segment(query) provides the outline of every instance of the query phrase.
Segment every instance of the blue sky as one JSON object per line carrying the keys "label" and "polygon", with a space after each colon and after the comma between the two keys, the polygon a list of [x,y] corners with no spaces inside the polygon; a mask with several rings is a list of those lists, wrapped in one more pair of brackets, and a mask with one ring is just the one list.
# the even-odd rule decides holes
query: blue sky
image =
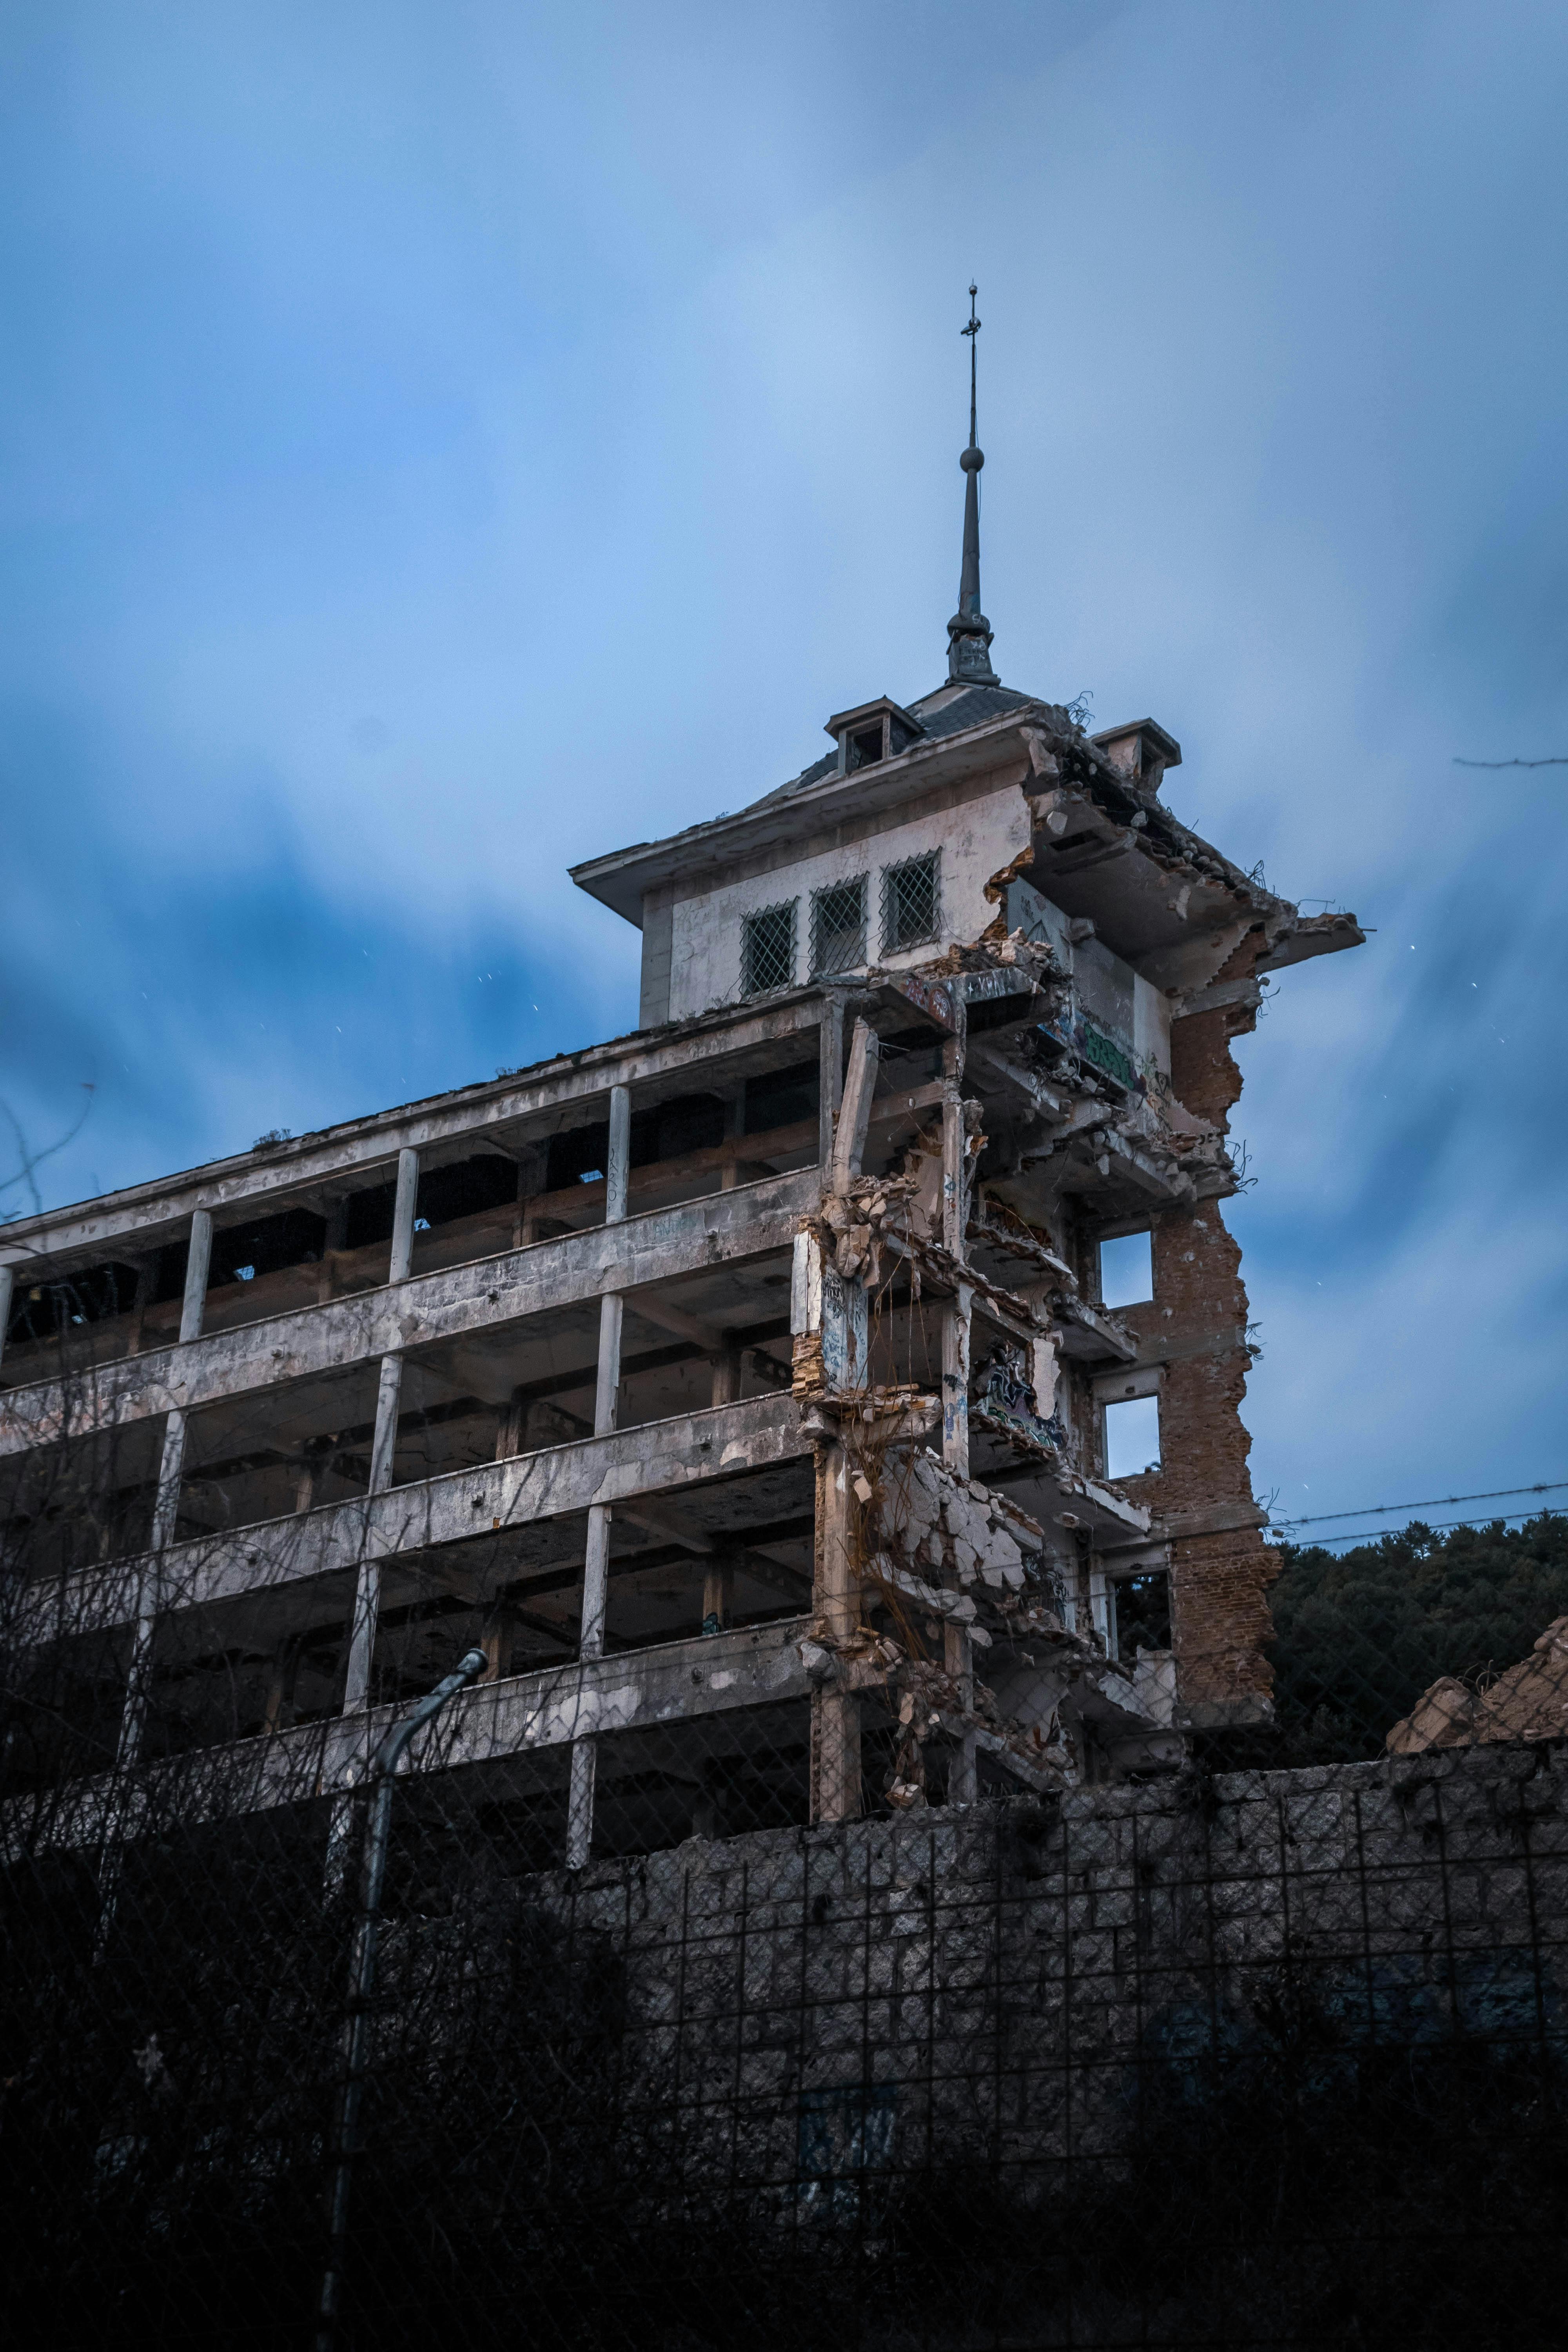
{"label": "blue sky", "polygon": [[984,596],[1005,681],[1061,698],[1089,691],[1100,724],[1151,711],[1184,742],[1175,809],[1286,894],[1352,907],[1377,931],[1366,950],[1288,974],[1242,1057],[1254,1188],[1232,1206],[1265,1353],[1248,1393],[1257,1487],[1304,1510],[1567,1476],[1563,1010],[1568,995],[1568,768],[1482,772],[1454,760],[1568,752],[1564,242],[1568,14],[1552,5],[81,5],[15,0],[0,22],[1,779],[6,892],[0,938],[0,1100],[36,1151],[45,1201],[66,1201],[478,1077],[632,1023],[637,937],[564,882],[570,861],[742,804],[816,756],[830,710],[938,682],[958,568],[966,282],[982,283]]}

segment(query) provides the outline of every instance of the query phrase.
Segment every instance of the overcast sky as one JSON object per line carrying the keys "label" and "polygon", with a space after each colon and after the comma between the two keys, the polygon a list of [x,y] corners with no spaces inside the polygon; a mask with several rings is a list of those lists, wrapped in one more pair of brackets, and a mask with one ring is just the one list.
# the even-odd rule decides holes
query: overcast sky
{"label": "overcast sky", "polygon": [[92,5],[14,0],[0,17],[0,460],[4,509],[0,1098],[33,1151],[51,1205],[478,1078],[634,1024],[637,936],[564,880],[569,862],[741,805],[819,754],[829,711],[939,683],[958,575],[968,279],[981,283],[984,604],[1004,681],[1061,700],[1088,692],[1100,725],[1152,712],[1184,747],[1165,793],[1178,814],[1288,896],[1350,907],[1376,932],[1363,950],[1289,972],[1242,1057],[1253,1189],[1231,1206],[1264,1349],[1247,1400],[1257,1490],[1300,1512],[1568,1477],[1564,1057],[1568,767],[1484,772],[1455,761],[1568,753],[1564,257],[1568,15],[1560,5],[938,5],[929,0],[508,6],[473,0]]}

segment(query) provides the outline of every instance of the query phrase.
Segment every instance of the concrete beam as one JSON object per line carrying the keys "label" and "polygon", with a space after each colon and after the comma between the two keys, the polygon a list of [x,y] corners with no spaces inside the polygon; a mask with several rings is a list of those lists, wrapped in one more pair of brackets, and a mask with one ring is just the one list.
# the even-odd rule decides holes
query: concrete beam
{"label": "concrete beam", "polygon": [[[334,1575],[355,1578],[366,1564],[518,1526],[663,1494],[806,1455],[811,1449],[796,1402],[788,1391],[699,1411],[453,1472],[294,1516],[170,1546],[159,1559],[161,1611],[168,1614]],[[26,1644],[104,1630],[130,1622],[151,1559],[141,1558],[88,1570],[37,1589],[12,1637]]]}
{"label": "concrete beam", "polygon": [[5,1228],[0,1261],[26,1268],[31,1280],[58,1279],[70,1256],[127,1247],[133,1237],[143,1250],[179,1237],[194,1207],[262,1214],[293,1203],[313,1186],[371,1183],[392,1174],[401,1150],[418,1150],[430,1166],[458,1143],[479,1152],[499,1141],[494,1130],[509,1130],[500,1148],[510,1152],[528,1138],[512,1130],[536,1118],[544,1134],[560,1122],[549,1114],[606,1102],[614,1085],[637,1087],[677,1075],[706,1087],[721,1074],[713,1066],[774,1041],[816,1029],[821,1016],[822,992],[811,988],[767,1009],[725,1008],[665,1031],[637,1034],[488,1085],[474,1087],[334,1128],[40,1216],[18,1219]]}
{"label": "concrete beam", "polygon": [[50,1381],[0,1392],[0,1455],[128,1423],[174,1409],[186,1410],[520,1321],[545,1311],[791,1247],[799,1216],[816,1209],[821,1172],[814,1167],[436,1272],[351,1297],[323,1302],[174,1348],[115,1360],[65,1381]]}
{"label": "concrete beam", "polygon": [[[798,1645],[811,1621],[802,1617],[479,1684],[457,1696],[435,1724],[414,1739],[397,1769],[400,1774],[420,1775],[563,1746],[577,1740],[806,1696],[808,1687]],[[393,1705],[190,1754],[150,1769],[132,1787],[109,1775],[13,1801],[0,1811],[0,1853],[16,1855],[96,1843],[107,1835],[117,1841],[332,1796],[362,1777],[374,1747],[404,1709]]]}
{"label": "concrete beam", "polygon": [[828,1182],[831,1192],[845,1193],[852,1178],[859,1174],[877,1076],[879,1040],[876,1032],[863,1020],[856,1019],[842,1099],[836,1122]]}

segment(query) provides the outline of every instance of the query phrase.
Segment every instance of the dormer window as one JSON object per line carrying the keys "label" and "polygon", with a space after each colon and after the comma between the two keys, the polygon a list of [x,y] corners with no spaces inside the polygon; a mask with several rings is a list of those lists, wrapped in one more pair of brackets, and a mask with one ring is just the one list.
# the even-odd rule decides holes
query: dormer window
{"label": "dormer window", "polygon": [[922,734],[921,724],[905,710],[884,697],[876,701],[834,716],[826,723],[826,730],[839,742],[839,773],[846,775],[897,757]]}

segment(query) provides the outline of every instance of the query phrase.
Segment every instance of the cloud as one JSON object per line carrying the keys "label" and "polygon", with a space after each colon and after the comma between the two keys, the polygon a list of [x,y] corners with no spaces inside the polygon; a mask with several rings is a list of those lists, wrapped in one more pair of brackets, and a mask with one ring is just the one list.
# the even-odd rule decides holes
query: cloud
{"label": "cloud", "polygon": [[1556,124],[1568,24],[1547,7],[996,5],[980,21],[924,1],[740,13],[700,0],[647,15],[598,0],[577,12],[482,5],[440,21],[416,6],[138,16],[91,5],[15,35],[0,177],[0,266],[12,330],[0,366],[11,623],[0,642],[0,776],[8,803],[1,1092],[40,1139],[64,1132],[91,1076],[92,1118],[48,1178],[58,1199],[464,1080],[631,1024],[636,936],[565,882],[570,861],[742,804],[816,755],[830,709],[937,682],[957,574],[966,283],[981,279],[985,600],[1005,677],[1056,696],[1090,689],[1102,723],[1152,710],[1184,744],[1166,793],[1182,814],[1283,890],[1353,907],[1376,934],[1358,953],[1289,972],[1242,1057],[1256,1189],[1231,1207],[1267,1348],[1249,1391],[1257,1475],[1342,1495],[1441,1458],[1465,1486],[1548,1444],[1540,1402],[1562,1385],[1560,1217],[1564,772],[1485,777],[1453,758],[1565,751],[1563,310],[1552,300],[1568,173]]}

